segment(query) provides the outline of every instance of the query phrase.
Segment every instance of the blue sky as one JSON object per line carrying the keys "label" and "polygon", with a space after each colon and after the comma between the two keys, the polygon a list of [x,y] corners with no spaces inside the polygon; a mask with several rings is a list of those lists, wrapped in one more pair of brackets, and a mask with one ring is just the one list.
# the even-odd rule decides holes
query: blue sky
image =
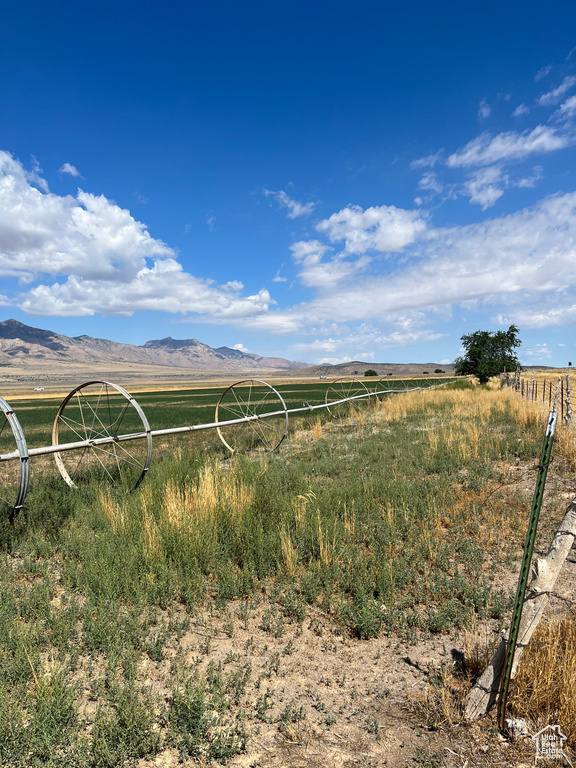
{"label": "blue sky", "polygon": [[191,2],[51,3],[21,0],[4,8],[0,47],[0,316],[69,335],[88,334],[136,344],[170,335],[305,361],[449,362],[459,355],[462,333],[520,326],[522,362],[564,366],[576,357],[576,5],[572,2],[413,2],[398,6],[381,2]]}

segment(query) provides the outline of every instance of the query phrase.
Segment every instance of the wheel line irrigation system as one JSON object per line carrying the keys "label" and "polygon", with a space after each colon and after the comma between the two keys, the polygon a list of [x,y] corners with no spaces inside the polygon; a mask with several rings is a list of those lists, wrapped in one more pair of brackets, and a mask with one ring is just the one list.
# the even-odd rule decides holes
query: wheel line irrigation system
{"label": "wheel line irrigation system", "polygon": [[[9,442],[14,449],[0,454],[0,507],[12,523],[22,507],[29,486],[31,457],[53,454],[61,476],[71,488],[82,475],[95,472],[105,481],[113,483],[123,482],[131,491],[141,483],[151,463],[153,437],[215,429],[224,445],[232,453],[257,450],[267,452],[275,451],[287,435],[289,415],[308,413],[324,409],[332,413],[342,406],[356,407],[363,401],[388,395],[445,386],[451,379],[424,387],[409,388],[406,382],[381,379],[372,391],[359,379],[341,378],[329,383],[323,403],[288,409],[282,395],[268,383],[257,379],[245,379],[228,386],[217,403],[214,422],[152,430],[144,412],[133,396],[119,385],[101,380],[87,382],[73,389],[59,407],[52,429],[52,445],[28,448],[23,430],[14,411],[6,401],[0,397],[0,436],[3,440],[2,447]],[[384,383],[398,385],[397,389],[381,388]],[[139,444],[137,449],[128,450],[127,443]]]}

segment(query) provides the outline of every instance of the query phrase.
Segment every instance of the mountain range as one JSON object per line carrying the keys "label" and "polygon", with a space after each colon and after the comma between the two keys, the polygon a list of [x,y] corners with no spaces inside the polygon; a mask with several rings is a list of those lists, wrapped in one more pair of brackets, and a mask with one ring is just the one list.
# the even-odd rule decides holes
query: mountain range
{"label": "mountain range", "polygon": [[31,327],[12,319],[0,323],[0,366],[10,366],[31,363],[48,362],[99,366],[103,364],[122,363],[225,372],[259,370],[277,371],[302,369],[308,364],[277,357],[265,357],[224,346],[215,349],[195,339],[174,339],[170,337],[158,340],[151,340],[139,346],[86,336],[68,337],[51,331]]}

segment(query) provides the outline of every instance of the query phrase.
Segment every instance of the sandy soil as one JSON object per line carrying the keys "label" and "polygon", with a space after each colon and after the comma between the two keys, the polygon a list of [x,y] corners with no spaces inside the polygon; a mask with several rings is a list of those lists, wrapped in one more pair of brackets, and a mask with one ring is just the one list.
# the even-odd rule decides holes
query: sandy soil
{"label": "sandy soil", "polygon": [[[340,635],[320,615],[306,620],[301,630],[290,624],[279,639],[262,628],[262,607],[253,611],[247,624],[239,618],[240,607],[232,605],[228,616],[203,616],[182,639],[179,646],[188,660],[197,657],[210,636],[210,648],[199,669],[204,670],[210,661],[222,662],[227,672],[249,662],[253,674],[248,688],[247,727],[249,735],[248,750],[228,763],[239,768],[321,767],[332,768],[362,766],[471,768],[475,766],[528,766],[535,756],[534,742],[528,737],[513,743],[496,732],[494,715],[471,725],[444,722],[440,705],[434,700],[432,680],[442,667],[453,665],[464,653],[464,636],[440,636],[407,645],[387,636],[364,642]],[[193,761],[180,762],[176,750],[167,750],[153,759],[139,761],[139,768],[193,765]],[[162,665],[169,663],[175,649],[161,665],[148,660],[141,670],[142,683],[154,687]],[[288,704],[295,710],[302,708],[303,718],[282,728],[277,719]],[[255,716],[254,702],[267,691],[271,705],[266,714],[267,723]],[[491,636],[495,626],[481,628]],[[225,664],[232,654],[237,660]],[[158,688],[155,693],[167,693]]]}

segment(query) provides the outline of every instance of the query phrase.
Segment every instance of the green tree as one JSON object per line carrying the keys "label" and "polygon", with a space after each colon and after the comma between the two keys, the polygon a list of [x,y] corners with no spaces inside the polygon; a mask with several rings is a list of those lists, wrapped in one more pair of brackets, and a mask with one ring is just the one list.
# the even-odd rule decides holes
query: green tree
{"label": "green tree", "polygon": [[376,371],[372,369],[369,369],[365,371],[364,375],[367,376],[376,376],[378,375],[377,371]]}
{"label": "green tree", "polygon": [[517,336],[519,330],[515,325],[511,325],[507,331],[488,332],[479,330],[471,334],[466,334],[461,337],[462,344],[466,354],[462,357],[457,358],[454,363],[456,375],[476,375],[481,383],[485,383],[492,377],[506,371],[512,372],[520,365],[515,350],[522,343]]}

